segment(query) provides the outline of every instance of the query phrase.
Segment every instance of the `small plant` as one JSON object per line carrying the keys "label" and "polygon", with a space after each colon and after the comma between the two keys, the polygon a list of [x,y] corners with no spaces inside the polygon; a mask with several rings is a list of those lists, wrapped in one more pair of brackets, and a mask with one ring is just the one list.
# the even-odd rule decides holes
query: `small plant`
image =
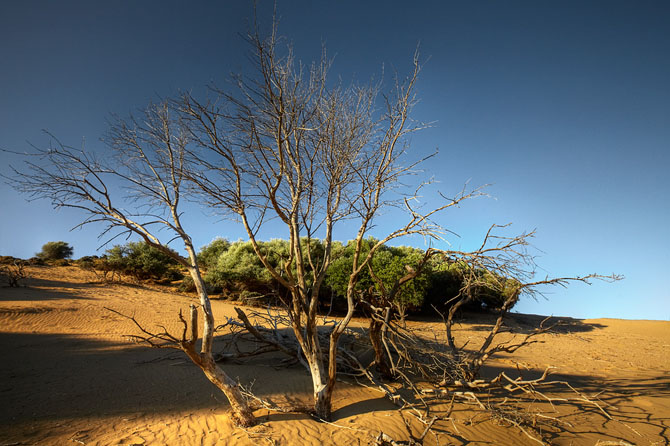
{"label": "small plant", "polygon": [[24,263],[20,259],[16,259],[11,263],[3,263],[0,267],[0,275],[4,277],[9,287],[20,287],[20,282],[28,277],[25,267]]}
{"label": "small plant", "polygon": [[45,266],[46,264],[46,262],[42,259],[38,257],[32,257],[26,261],[28,265],[33,266]]}
{"label": "small plant", "polygon": [[0,256],[0,265],[7,265],[15,263],[17,260],[21,260],[11,256]]}
{"label": "small plant", "polygon": [[62,241],[56,241],[54,242],[48,242],[42,246],[42,250],[38,253],[36,255],[39,259],[44,260],[61,260],[66,259],[72,257],[74,249],[67,243]]}

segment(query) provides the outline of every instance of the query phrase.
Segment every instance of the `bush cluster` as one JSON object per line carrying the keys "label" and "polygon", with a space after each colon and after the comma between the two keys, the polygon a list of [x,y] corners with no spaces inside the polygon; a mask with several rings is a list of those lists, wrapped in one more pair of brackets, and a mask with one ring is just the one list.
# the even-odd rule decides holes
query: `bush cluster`
{"label": "bush cluster", "polygon": [[[289,293],[270,274],[258,258],[250,241],[231,242],[218,238],[199,250],[198,259],[203,271],[207,290],[211,295],[255,305],[275,304]],[[165,253],[143,242],[132,242],[112,247],[101,257],[83,257],[77,261],[81,266],[119,276],[130,276],[138,280],[153,280],[163,284],[181,280],[180,290],[190,292],[195,290],[192,279],[182,271],[177,262]],[[446,262],[434,257],[423,267],[421,274],[400,289],[393,303],[400,312],[432,312],[433,307],[443,310],[448,308],[447,302],[458,295],[463,285],[465,274],[472,275],[466,264]],[[346,243],[334,242],[332,249],[332,262],[322,287],[320,298],[322,307],[342,311],[346,309],[346,290],[353,263],[354,241]],[[383,246],[376,254],[371,264],[372,270],[387,290],[410,269],[417,269],[424,256],[425,250],[404,246]],[[484,271],[476,271],[478,284],[473,291],[475,298],[465,307],[469,310],[476,311],[499,308],[514,287],[512,282]],[[287,240],[275,239],[259,243],[260,249],[270,264],[278,269],[289,258],[290,248]],[[369,297],[381,291],[379,284],[373,279],[368,270],[364,270],[358,279],[357,294]],[[322,258],[324,247],[320,240],[302,240],[303,256],[311,255],[315,262]],[[364,241],[362,255],[366,255],[377,240],[371,238]]]}
{"label": "bush cluster", "polygon": [[[229,242],[223,239],[217,239],[200,250],[199,259],[205,270],[204,279],[211,294],[237,300],[253,296],[253,302],[260,304],[281,298],[288,293],[269,273],[255,254],[250,241]],[[400,311],[420,312],[424,310],[431,312],[433,307],[446,310],[448,301],[459,294],[466,273],[471,273],[465,264],[448,263],[434,257],[423,268],[421,274],[401,288],[396,296],[394,304]],[[323,284],[320,298],[323,308],[332,306],[335,311],[346,309],[346,289],[353,263],[354,241],[345,244],[334,242],[332,250],[333,261]],[[406,273],[408,268],[417,268],[426,253],[422,249],[403,246],[397,247],[385,246],[375,254],[371,268],[387,290]],[[465,309],[476,311],[499,308],[504,301],[507,292],[505,280],[487,272],[477,272],[479,284],[473,291],[475,297]],[[289,243],[285,240],[276,239],[259,243],[260,250],[274,267],[279,267],[289,256]],[[365,269],[359,278],[356,291],[362,295],[380,292],[380,287]],[[325,248],[319,240],[302,240],[303,255],[310,253],[313,259],[320,259]],[[378,240],[372,239],[364,240],[363,255],[367,254],[370,248]],[[193,290],[192,280],[186,277],[181,290],[189,291]]]}
{"label": "bush cluster", "polygon": [[80,259],[97,269],[109,271],[132,277],[138,280],[153,280],[162,283],[166,283],[180,279],[183,275],[176,260],[154,247],[144,242],[130,242],[124,245],[116,245],[106,251],[105,256],[99,259],[94,257]]}

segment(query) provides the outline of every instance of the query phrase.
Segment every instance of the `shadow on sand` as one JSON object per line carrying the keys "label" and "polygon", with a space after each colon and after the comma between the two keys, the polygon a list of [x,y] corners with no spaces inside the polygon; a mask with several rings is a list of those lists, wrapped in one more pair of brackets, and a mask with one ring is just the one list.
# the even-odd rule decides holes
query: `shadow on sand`
{"label": "shadow on sand", "polygon": [[[130,414],[138,415],[189,411],[210,408],[228,408],[225,399],[193,364],[180,351],[151,349],[146,347],[60,334],[34,334],[0,333],[0,392],[3,402],[0,406],[0,426],[10,430],[12,424],[46,420],[57,420]],[[662,437],[669,435],[670,419],[654,416],[652,408],[635,403],[641,397],[652,395],[656,398],[670,398],[670,372],[652,378],[636,381],[622,379],[604,381],[595,377],[563,374],[550,376],[551,381],[566,381],[585,394],[594,395],[604,391],[598,397],[618,421],[639,427],[644,424],[647,431],[653,431]],[[257,365],[264,360],[258,359],[243,364],[225,363],[225,369],[232,377],[240,377],[243,383],[249,383],[258,378],[260,384],[253,389],[260,395],[282,392],[282,382],[289,377],[295,381],[297,374],[304,388],[299,391],[303,396],[312,393],[308,373],[300,365],[272,372],[272,382],[263,382],[263,376],[267,377],[267,370]],[[580,431],[580,424],[566,430],[576,435],[591,433],[615,441],[628,440],[609,428],[611,422],[600,414],[598,408],[588,403],[570,402],[571,406],[583,416],[599,417],[603,426],[596,431]],[[391,403],[380,397],[359,401],[335,409],[335,420],[373,411],[394,409]],[[548,394],[566,394],[565,385],[545,384],[542,390]],[[275,421],[305,418],[305,414],[273,414],[268,419]],[[492,376],[504,370],[511,376],[517,376],[515,369],[488,368],[483,373]],[[527,372],[526,380],[540,376],[541,370]]]}
{"label": "shadow on sand", "polygon": [[[130,345],[126,342],[118,343],[62,334],[0,333],[0,397],[3,402],[0,406],[0,425],[10,425],[21,421],[38,420],[50,420],[123,414],[167,412],[228,406],[226,400],[186,356],[177,350],[156,349]],[[225,367],[232,377],[240,376],[244,383],[255,379],[253,368],[232,364]]]}
{"label": "shadow on sand", "polygon": [[[554,325],[550,332],[562,334],[588,332],[606,327],[602,324],[587,322],[581,319],[577,319],[566,317],[549,317],[538,315],[514,313],[509,313],[503,321],[501,332],[510,332],[522,334],[529,334],[539,327],[544,322],[545,327]],[[468,329],[479,331],[489,331],[496,321],[497,315],[492,314],[470,313],[466,313],[456,320],[456,324],[461,323],[472,324]]]}
{"label": "shadow on sand", "polygon": [[[99,288],[104,286],[104,284],[96,283],[82,283],[63,281],[52,279],[46,279],[30,278],[25,282],[25,286],[15,287],[0,286],[0,302],[5,301],[30,302],[66,299],[82,300],[88,298],[72,291],[73,290]],[[46,288],[56,288],[54,289],[44,289]]]}

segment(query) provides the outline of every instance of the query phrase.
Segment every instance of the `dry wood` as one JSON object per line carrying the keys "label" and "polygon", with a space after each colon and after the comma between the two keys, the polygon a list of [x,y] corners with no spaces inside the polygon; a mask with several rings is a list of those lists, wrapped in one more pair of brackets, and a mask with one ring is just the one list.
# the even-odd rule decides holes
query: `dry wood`
{"label": "dry wood", "polygon": [[[404,142],[410,134],[426,126],[409,119],[415,101],[414,90],[420,70],[418,55],[414,56],[412,73],[403,81],[397,79],[391,92],[383,97],[381,110],[374,110],[381,85],[330,88],[326,78],[330,63],[325,56],[306,71],[295,61],[291,48],[279,49],[276,25],[266,39],[255,29],[248,38],[253,51],[256,73],[237,78],[238,92],[213,89],[215,97],[203,101],[187,94],[177,103],[194,144],[191,156],[198,169],[192,170],[189,179],[213,209],[236,215],[242,223],[258,258],[275,281],[289,293],[285,303],[290,325],[312,378],[315,411],[323,420],[330,417],[332,393],[336,382],[340,340],[353,316],[358,297],[357,284],[379,249],[390,240],[411,235],[434,238],[445,231],[432,220],[441,212],[479,194],[479,190],[463,191],[453,198],[446,198],[433,209],[423,212],[416,206],[423,183],[414,193],[397,193],[404,177],[413,173],[421,159],[406,164],[407,147]],[[353,243],[353,261],[346,292],[347,309],[345,315],[331,326],[327,344],[321,343],[317,320],[317,312],[323,283],[332,261],[333,236],[340,223],[355,220],[358,227]],[[278,264],[270,261],[257,238],[258,230],[271,218],[283,224],[289,241],[289,253]],[[364,242],[379,213],[391,206],[406,210],[407,218],[364,252]],[[310,249],[312,239],[321,239],[323,250],[317,253]]]}
{"label": "dry wood", "polygon": [[[47,149],[36,149],[24,172],[16,170],[17,178],[15,188],[36,198],[48,198],[54,207],[74,208],[87,216],[77,227],[93,223],[106,225],[99,237],[107,237],[106,244],[118,237],[135,235],[151,246],[174,259],[188,271],[194,282],[203,316],[200,353],[195,351],[196,328],[192,319],[190,338],[174,338],[165,330],[154,335],[145,330],[135,321],[142,333],[141,337],[152,346],[166,340],[178,344],[212,382],[226,393],[236,417],[242,424],[250,425],[255,422],[252,413],[231,379],[215,364],[211,353],[215,325],[210,302],[200,270],[192,240],[182,224],[181,202],[190,167],[187,156],[190,140],[182,121],[175,117],[169,102],[147,106],[140,119],[119,119],[111,127],[106,138],[109,148],[104,159],[99,159],[94,152],[74,149],[52,137],[52,145]],[[169,246],[175,239],[181,242],[186,255],[182,255]],[[158,237],[160,228],[170,234],[171,239],[165,241]],[[197,313],[192,309],[191,318]],[[180,319],[186,323],[180,313]]]}
{"label": "dry wood", "polygon": [[209,380],[226,395],[230,402],[233,413],[233,418],[238,425],[247,427],[255,425],[256,421],[247,399],[242,393],[239,385],[226,374],[216,363],[210,351],[200,352],[196,351],[196,344],[199,339],[198,332],[198,308],[194,305],[190,305],[189,312],[189,322],[184,317],[182,311],[177,315],[182,326],[182,332],[179,336],[171,334],[164,326],[159,327],[161,331],[153,332],[146,328],[133,316],[127,315],[106,307],[107,310],[131,321],[142,334],[138,335],[126,335],[136,342],[146,343],[155,348],[170,348],[182,350],[204,373]]}
{"label": "dry wood", "polygon": [[435,423],[439,418],[437,417],[433,417],[428,420],[418,419],[426,426],[422,432],[418,437],[413,434],[413,430],[409,420],[403,414],[402,409],[399,412],[405,426],[408,436],[408,440],[404,441],[399,441],[382,432],[380,432],[374,441],[375,441],[374,446],[418,446],[422,445],[425,438],[432,428]]}
{"label": "dry wood", "polygon": [[19,287],[22,281],[28,278],[24,263],[21,261],[14,260],[11,264],[4,264],[0,265],[0,276],[4,276],[6,280],[9,287]]}

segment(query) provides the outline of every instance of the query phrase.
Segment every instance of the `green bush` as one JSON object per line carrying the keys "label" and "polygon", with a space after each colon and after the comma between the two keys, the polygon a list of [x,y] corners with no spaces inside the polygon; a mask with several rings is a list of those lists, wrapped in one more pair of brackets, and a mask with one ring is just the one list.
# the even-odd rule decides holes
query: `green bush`
{"label": "green bush", "polygon": [[194,282],[191,276],[189,275],[185,275],[183,279],[179,285],[177,286],[178,291],[188,293],[195,292],[196,290]]}
{"label": "green bush", "polygon": [[[244,292],[273,296],[285,291],[271,275],[257,256],[250,241],[238,241],[231,243],[224,239],[219,238],[202,248],[198,255],[198,259],[205,271],[203,278],[206,284],[209,293],[237,298]],[[258,241],[259,248],[261,252],[272,266],[280,270],[283,261],[289,258],[289,245],[287,241],[279,239],[274,239],[269,241]],[[323,244],[317,240],[313,240],[310,247],[314,258],[321,257],[323,252]],[[179,290],[189,292],[194,290],[193,281],[187,278],[182,283]],[[304,254],[307,255],[307,244],[306,239],[303,243]]]}
{"label": "green bush", "polygon": [[95,265],[99,258],[98,256],[85,256],[73,261],[76,265],[86,269],[90,269],[94,268]]}
{"label": "green bush", "polygon": [[262,307],[266,305],[268,301],[267,297],[259,293],[245,290],[240,293],[239,297],[239,301],[244,305],[252,307]]}
{"label": "green bush", "polygon": [[[223,293],[222,287],[212,280],[211,276],[211,272],[209,272],[202,277],[205,283],[205,287],[207,292],[210,297],[215,297],[214,295]],[[188,273],[179,284],[177,288],[179,292],[192,293],[197,292],[194,281]]]}
{"label": "green bush", "polygon": [[[279,286],[257,256],[250,241],[238,241],[231,244],[229,248],[220,254],[215,267],[208,270],[204,277],[206,282],[214,293],[234,294],[244,291],[251,291],[263,294],[275,294],[278,290]],[[272,240],[267,242],[259,242],[259,247],[262,253],[273,267],[278,268],[283,260],[289,257],[288,241],[281,240]]]}
{"label": "green bush", "polygon": [[227,239],[216,237],[210,244],[203,246],[197,256],[198,260],[200,266],[206,269],[216,268],[219,257],[230,248],[231,244]]}
{"label": "green bush", "polygon": [[[372,270],[381,282],[388,294],[395,282],[407,274],[407,268],[417,268],[424,255],[424,250],[405,246],[397,247],[382,246],[376,253],[371,263]],[[353,255],[355,248],[355,241],[350,241],[346,246],[340,249],[328,272],[325,282],[332,292],[341,300],[345,299],[348,282],[353,266]],[[428,264],[415,279],[407,283],[397,292],[393,304],[398,308],[420,308],[429,285],[430,267]],[[360,273],[356,291],[364,295],[379,294],[383,293],[382,287],[372,278],[367,268]],[[361,260],[367,255],[371,247],[379,241],[371,238],[363,241],[361,253]]]}
{"label": "green bush", "polygon": [[174,281],[184,277],[180,271],[178,262],[167,254],[154,247],[144,242],[130,242],[125,245],[117,245],[107,250],[105,259],[106,267],[121,274],[132,276],[138,280]]}
{"label": "green bush", "polygon": [[433,311],[433,307],[443,310],[447,308],[449,301],[458,295],[463,284],[463,269],[466,265],[452,264],[434,259],[431,262],[430,273],[428,279],[428,285],[426,289],[422,308],[428,312]]}
{"label": "green bush", "polygon": [[54,242],[49,242],[43,245],[41,251],[35,256],[43,260],[57,260],[70,258],[73,254],[73,249],[68,243],[61,241]]}
{"label": "green bush", "polygon": [[[232,244],[228,250],[219,256],[216,266],[217,279],[221,281],[222,286],[228,281],[244,283],[258,282],[261,283],[270,283],[271,277],[269,273],[255,253],[251,242],[243,242],[239,241]],[[272,256],[266,249],[266,255]],[[261,241],[261,246],[265,245]]]}
{"label": "green bush", "polygon": [[[224,239],[216,239],[201,249],[198,259],[205,268],[204,279],[209,293],[242,300],[250,304],[256,302],[259,295],[270,297],[260,299],[265,303],[288,293],[270,274],[259,259],[249,241],[228,242]],[[395,296],[394,306],[402,313],[406,310],[433,313],[434,306],[442,311],[448,309],[451,300],[459,294],[467,274],[471,274],[468,264],[448,262],[434,256],[424,267],[420,275],[403,286]],[[324,308],[330,305],[337,311],[346,309],[345,294],[353,264],[354,241],[345,244],[333,242],[331,256],[333,260],[326,276],[320,295],[321,302]],[[372,269],[388,292],[395,282],[406,274],[408,268],[416,269],[424,256],[425,251],[419,248],[382,246],[377,252],[371,264]],[[462,309],[474,311],[483,311],[500,308],[506,297],[517,289],[515,282],[485,271],[479,271],[477,283],[472,290],[475,298]],[[289,258],[289,244],[286,240],[275,239],[267,242],[258,242],[260,251],[271,265],[280,271],[285,260]],[[382,290],[365,268],[360,274],[356,290],[358,295],[367,299],[379,295]],[[317,268],[324,251],[323,242],[312,239],[308,246],[307,239],[302,239],[303,256],[307,257],[308,249]],[[371,238],[363,241],[362,258],[367,255],[371,247],[377,240]],[[194,291],[193,281],[187,276],[179,287],[183,291]],[[306,286],[311,286],[311,278],[308,270]]]}
{"label": "green bush", "polygon": [[464,285],[464,278],[469,277],[475,281],[470,290],[474,298],[461,307],[465,310],[479,312],[499,309],[510,295],[518,291],[518,282],[484,270],[472,271],[469,265],[461,262],[451,263],[435,260],[430,277],[430,284],[427,290],[424,306],[425,310],[431,310],[433,306],[441,310],[448,310],[450,300],[459,295]]}

